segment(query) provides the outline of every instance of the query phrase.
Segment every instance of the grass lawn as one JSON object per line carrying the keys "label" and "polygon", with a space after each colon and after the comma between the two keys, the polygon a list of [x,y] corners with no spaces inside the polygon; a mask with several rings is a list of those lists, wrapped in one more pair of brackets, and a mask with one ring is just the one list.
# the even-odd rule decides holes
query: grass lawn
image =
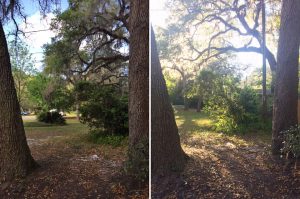
{"label": "grass lawn", "polygon": [[87,135],[89,128],[85,125],[80,123],[78,120],[74,119],[66,119],[67,125],[63,125],[61,126],[55,125],[39,122],[34,119],[25,119],[24,121],[24,125],[27,136],[32,137],[38,137],[53,136],[57,135],[72,136]]}
{"label": "grass lawn", "polygon": [[246,134],[231,134],[231,135],[215,132],[213,128],[213,122],[205,113],[198,113],[194,110],[185,111],[180,107],[174,107],[176,120],[180,135],[182,148],[189,157],[189,159],[183,172],[179,174],[177,173],[167,179],[162,178],[155,181],[152,187],[153,191],[152,198],[230,198],[299,198],[300,194],[300,174],[299,169],[295,169],[285,170],[285,163],[284,159],[273,157],[270,153],[271,136],[270,132],[250,132]]}
{"label": "grass lawn", "polygon": [[[213,121],[208,115],[203,112],[199,113],[194,110],[189,110],[187,111],[183,110],[183,107],[175,106],[174,109],[176,121],[182,141],[184,142],[188,139],[199,138],[199,139],[203,138],[206,142],[210,140],[217,144],[223,144],[230,141],[237,145],[256,145],[258,144],[266,146],[270,146],[271,142],[271,132],[249,132],[245,134],[226,134],[214,131],[213,125]],[[216,143],[220,141],[222,143]]]}

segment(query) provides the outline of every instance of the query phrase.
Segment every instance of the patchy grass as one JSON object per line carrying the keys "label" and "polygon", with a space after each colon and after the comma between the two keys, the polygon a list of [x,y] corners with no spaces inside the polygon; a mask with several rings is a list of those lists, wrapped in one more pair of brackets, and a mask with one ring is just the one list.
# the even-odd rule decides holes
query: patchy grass
{"label": "patchy grass", "polygon": [[212,122],[206,114],[197,112],[193,110],[185,111],[180,107],[175,107],[175,114],[181,140],[182,148],[190,158],[184,171],[180,174],[175,174],[167,179],[165,178],[159,178],[152,184],[152,198],[250,198],[299,198],[300,194],[300,174],[299,170],[285,169],[285,161],[277,157],[273,157],[270,152],[271,136],[270,132],[251,132],[245,135],[239,134],[226,134],[215,132],[212,126]]}
{"label": "patchy grass", "polygon": [[67,119],[67,125],[58,126],[37,122],[34,116],[24,116],[24,122],[25,130],[28,142],[32,155],[40,167],[29,175],[26,179],[21,179],[13,182],[3,190],[0,184],[0,198],[148,198],[148,187],[141,187],[133,186],[129,178],[123,174],[123,165],[127,156],[127,144],[117,146],[113,146],[105,144],[93,143],[89,141],[88,131],[88,127],[75,119]]}
{"label": "patchy grass", "polygon": [[252,145],[256,144],[265,145],[271,145],[271,132],[265,132],[261,131],[257,132],[251,132],[244,134],[227,134],[221,133],[214,131],[213,122],[206,113],[199,113],[194,110],[190,110],[186,111],[180,106],[175,106],[174,109],[176,121],[182,141],[184,142],[190,138],[195,138],[202,139],[211,143],[211,141],[218,144],[224,144],[229,141],[233,142],[238,145]]}

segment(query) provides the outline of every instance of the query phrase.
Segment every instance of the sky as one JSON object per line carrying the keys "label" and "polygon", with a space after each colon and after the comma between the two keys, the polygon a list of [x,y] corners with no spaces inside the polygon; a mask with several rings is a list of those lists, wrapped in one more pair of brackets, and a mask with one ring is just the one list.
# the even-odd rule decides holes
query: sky
{"label": "sky", "polygon": [[[29,46],[30,54],[31,52],[33,58],[35,67],[40,70],[42,69],[43,61],[42,63],[43,57],[43,51],[42,46],[45,44],[50,43],[51,37],[55,37],[55,32],[49,30],[51,21],[54,17],[54,14],[50,12],[44,16],[41,15],[37,1],[29,0],[21,0],[21,2],[24,7],[24,12],[27,16],[27,24],[22,20],[18,19],[18,23],[19,29],[25,32],[30,32],[32,33],[26,33],[25,36],[19,35],[22,40]],[[10,24],[5,24],[4,29],[7,35],[16,28],[14,26],[11,22]],[[62,0],[59,6],[64,11],[68,6],[67,0]],[[14,39],[14,36],[7,36],[7,40],[9,41]],[[31,31],[44,30],[37,32],[31,32]]]}
{"label": "sky", "polygon": [[[155,32],[155,27],[160,26],[158,27],[163,27],[163,28],[167,26],[167,19],[170,12],[165,6],[166,0],[151,0],[150,3],[150,19],[151,23],[153,26]],[[254,53],[236,53],[237,57],[237,62],[242,64],[245,65],[250,66],[247,70],[243,72],[243,78],[244,78],[248,75],[254,70],[258,67],[261,67],[262,63],[262,57],[260,54]]]}

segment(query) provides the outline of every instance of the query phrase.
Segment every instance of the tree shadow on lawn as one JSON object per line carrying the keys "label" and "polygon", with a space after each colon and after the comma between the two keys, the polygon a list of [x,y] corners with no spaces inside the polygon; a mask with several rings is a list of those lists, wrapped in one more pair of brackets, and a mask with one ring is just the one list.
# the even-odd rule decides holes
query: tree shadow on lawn
{"label": "tree shadow on lawn", "polygon": [[195,116],[194,112],[188,117],[189,111],[185,112],[179,111],[176,117],[180,133],[182,146],[185,152],[189,155],[190,159],[186,166],[185,170],[180,174],[173,174],[169,179],[165,179],[154,185],[152,198],[246,198],[299,198],[300,194],[300,172],[295,170],[287,173],[283,171],[284,160],[277,158],[270,155],[270,146],[265,142],[256,143],[260,137],[246,136],[246,140],[241,136],[229,136],[211,131],[209,125],[202,127],[198,127],[201,120],[205,121],[206,116],[201,115]]}

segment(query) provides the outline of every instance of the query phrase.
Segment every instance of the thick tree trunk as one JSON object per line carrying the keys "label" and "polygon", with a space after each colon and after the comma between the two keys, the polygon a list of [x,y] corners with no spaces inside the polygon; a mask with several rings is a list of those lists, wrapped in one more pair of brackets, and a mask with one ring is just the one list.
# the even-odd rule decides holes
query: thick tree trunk
{"label": "thick tree trunk", "polygon": [[[136,146],[142,143],[147,147],[149,136],[149,1],[139,0],[132,0],[130,5],[131,9],[130,18],[130,48],[129,71],[129,145],[130,149],[136,150]],[[140,164],[134,161],[140,161],[132,157],[133,164]],[[147,157],[143,158],[148,158],[148,154],[143,154]]]}
{"label": "thick tree trunk", "polygon": [[283,136],[280,132],[287,129],[291,126],[298,124],[297,117],[298,86],[298,73],[299,51],[300,29],[300,0],[285,0],[282,4],[280,33],[279,38],[277,61],[276,82],[275,91],[275,96],[273,108],[273,112],[272,147],[272,152],[274,155],[279,154],[282,147]]}
{"label": "thick tree trunk", "polygon": [[182,170],[185,164],[186,156],[181,147],[180,142],[177,125],[176,124],[173,109],[170,102],[165,80],[164,79],[158,55],[155,38],[153,30],[151,30],[151,131],[152,135],[151,150],[152,173],[155,174],[163,173],[167,173],[173,170],[177,171]]}
{"label": "thick tree trunk", "polygon": [[2,182],[11,180],[17,177],[23,177],[27,175],[36,165],[30,153],[30,150],[27,144],[23,123],[20,112],[20,107],[18,101],[11,70],[11,65],[5,36],[1,22],[0,23],[0,97],[0,144],[0,183]]}

